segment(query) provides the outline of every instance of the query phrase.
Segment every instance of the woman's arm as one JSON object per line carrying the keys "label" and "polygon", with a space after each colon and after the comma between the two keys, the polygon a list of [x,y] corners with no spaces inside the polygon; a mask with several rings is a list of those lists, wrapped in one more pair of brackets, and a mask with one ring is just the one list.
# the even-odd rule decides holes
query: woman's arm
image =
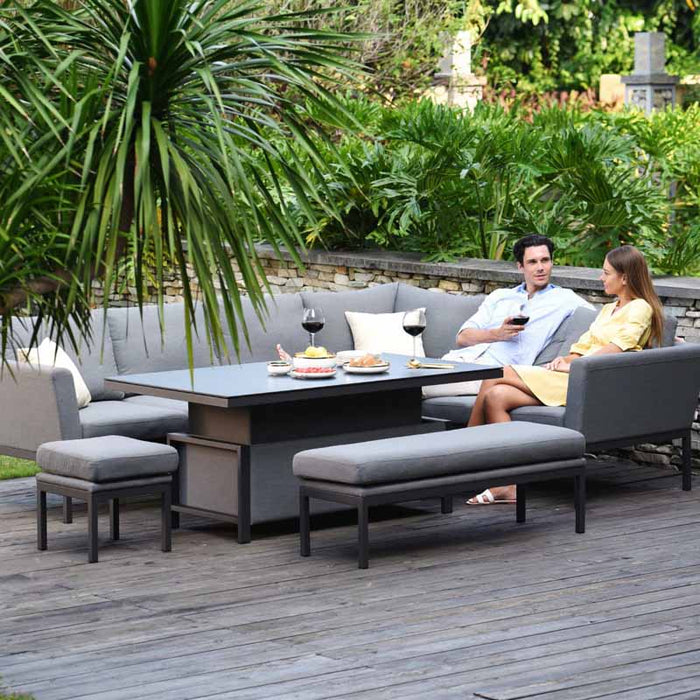
{"label": "woman's arm", "polygon": [[570,363],[583,355],[576,353],[571,353],[568,355],[555,358],[554,360],[544,365],[544,368],[553,371],[570,372]]}

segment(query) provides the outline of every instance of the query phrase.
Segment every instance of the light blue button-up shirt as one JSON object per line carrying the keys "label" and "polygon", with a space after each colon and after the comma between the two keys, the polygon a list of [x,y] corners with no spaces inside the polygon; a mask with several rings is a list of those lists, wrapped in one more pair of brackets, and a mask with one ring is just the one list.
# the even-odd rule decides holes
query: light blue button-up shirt
{"label": "light blue button-up shirt", "polygon": [[524,283],[515,288],[496,290],[487,296],[475,314],[464,323],[460,329],[470,328],[486,330],[499,327],[507,317],[521,315],[529,316],[529,320],[524,329],[511,339],[456,349],[447,354],[444,358],[464,362],[475,362],[505,366],[514,364],[532,365],[540,352],[549,342],[559,326],[567,318],[580,306],[595,308],[571,290],[551,284],[529,297]]}

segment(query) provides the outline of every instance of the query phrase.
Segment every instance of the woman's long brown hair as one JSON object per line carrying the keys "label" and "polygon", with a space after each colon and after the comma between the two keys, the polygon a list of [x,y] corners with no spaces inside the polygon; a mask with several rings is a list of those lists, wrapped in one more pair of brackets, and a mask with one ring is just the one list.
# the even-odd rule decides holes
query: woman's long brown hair
{"label": "woman's long brown hair", "polygon": [[626,276],[627,285],[633,298],[643,298],[652,308],[651,332],[647,346],[661,347],[662,343],[664,327],[664,319],[663,308],[654,288],[645,258],[634,246],[624,245],[610,251],[606,256],[607,261],[617,272]]}

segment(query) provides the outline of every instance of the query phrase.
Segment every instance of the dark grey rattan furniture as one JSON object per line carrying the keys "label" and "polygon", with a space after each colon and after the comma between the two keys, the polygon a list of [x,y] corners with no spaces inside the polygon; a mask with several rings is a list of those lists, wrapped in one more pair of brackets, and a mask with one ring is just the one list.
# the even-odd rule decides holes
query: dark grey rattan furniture
{"label": "dark grey rattan furniture", "polygon": [[310,556],[310,524],[309,501],[310,497],[353,505],[358,509],[359,568],[368,568],[368,510],[370,506],[427,498],[442,498],[442,513],[452,512],[452,496],[468,490],[515,483],[517,487],[516,521],[524,523],[526,510],[525,483],[570,475],[574,478],[575,532],[585,532],[585,482],[584,437],[576,431],[559,427],[520,422],[512,422],[437,433],[428,436],[416,435],[308,450],[294,456],[293,471],[299,479],[301,556]]}
{"label": "dark grey rattan furniture", "polygon": [[[164,552],[171,551],[171,520],[172,476],[178,466],[178,454],[174,448],[166,445],[146,442],[122,436],[103,436],[89,439],[49,442],[40,446],[37,452],[37,462],[44,472],[37,475],[37,545],[39,550],[47,550],[47,492],[86,501],[88,510],[88,562],[93,563],[98,561],[98,507],[101,502],[110,501],[110,535],[113,540],[119,540],[119,499],[138,495],[157,494],[161,495],[161,547]],[[73,517],[69,514],[66,522],[71,522]]]}

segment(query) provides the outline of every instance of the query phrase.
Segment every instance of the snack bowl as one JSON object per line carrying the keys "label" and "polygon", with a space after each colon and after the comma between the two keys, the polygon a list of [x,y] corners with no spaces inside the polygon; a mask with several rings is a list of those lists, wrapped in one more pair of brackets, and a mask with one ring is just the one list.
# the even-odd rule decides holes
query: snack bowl
{"label": "snack bowl", "polygon": [[293,369],[302,368],[309,368],[313,367],[318,368],[335,368],[336,364],[336,355],[330,355],[318,358],[307,357],[302,355],[295,355],[293,358]]}
{"label": "snack bowl", "polygon": [[267,363],[267,370],[270,375],[276,376],[287,375],[291,370],[293,366],[289,363],[284,361],[278,360],[276,361],[271,361]]}

